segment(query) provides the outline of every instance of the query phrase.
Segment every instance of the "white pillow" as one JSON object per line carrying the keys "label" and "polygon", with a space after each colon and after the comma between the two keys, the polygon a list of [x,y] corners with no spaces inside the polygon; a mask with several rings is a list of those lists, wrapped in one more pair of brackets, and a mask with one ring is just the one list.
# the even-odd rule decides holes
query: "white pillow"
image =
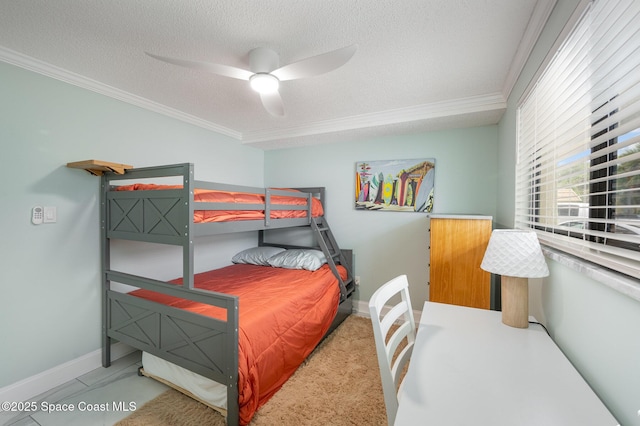
{"label": "white pillow", "polygon": [[272,256],[268,260],[268,264],[274,267],[279,267],[287,269],[303,269],[311,271],[314,271],[320,268],[323,264],[327,262],[326,258],[323,252],[319,250],[309,249],[290,249]]}
{"label": "white pillow", "polygon": [[232,262],[238,264],[250,264],[264,266],[269,266],[268,259],[273,256],[284,251],[286,249],[278,247],[263,246],[261,247],[249,248],[238,253],[232,257]]}

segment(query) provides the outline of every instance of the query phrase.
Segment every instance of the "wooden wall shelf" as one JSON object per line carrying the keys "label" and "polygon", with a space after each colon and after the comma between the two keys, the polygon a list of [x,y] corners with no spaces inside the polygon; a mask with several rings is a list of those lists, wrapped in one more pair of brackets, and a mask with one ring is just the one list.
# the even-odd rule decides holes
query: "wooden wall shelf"
{"label": "wooden wall shelf", "polygon": [[83,169],[87,171],[93,175],[100,176],[105,172],[113,172],[117,174],[124,174],[126,170],[134,167],[130,165],[110,162],[97,160],[86,160],[82,161],[74,162],[67,163],[66,167],[74,168]]}

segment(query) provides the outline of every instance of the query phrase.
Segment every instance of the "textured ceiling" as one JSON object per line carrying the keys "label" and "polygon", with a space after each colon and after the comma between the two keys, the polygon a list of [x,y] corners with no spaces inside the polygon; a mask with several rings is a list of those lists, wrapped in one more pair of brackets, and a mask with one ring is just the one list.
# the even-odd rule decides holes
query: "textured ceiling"
{"label": "textured ceiling", "polygon": [[[223,133],[243,143],[265,149],[353,140],[357,138],[497,123],[505,109],[506,99],[556,0],[215,0],[19,0],[0,0],[0,60],[13,64]],[[312,78],[282,82],[280,91],[286,110],[286,117],[273,117],[264,110],[257,95],[246,82],[161,62],[144,55],[145,50],[163,56],[249,68],[247,52],[256,47],[268,47],[279,53],[281,65],[356,43],[359,47],[352,59],[340,69]]]}

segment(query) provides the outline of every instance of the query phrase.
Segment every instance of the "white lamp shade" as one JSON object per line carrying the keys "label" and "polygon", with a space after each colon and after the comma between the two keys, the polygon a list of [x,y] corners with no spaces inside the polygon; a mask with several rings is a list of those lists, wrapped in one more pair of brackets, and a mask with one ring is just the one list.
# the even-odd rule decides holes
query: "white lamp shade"
{"label": "white lamp shade", "polygon": [[549,276],[549,271],[542,253],[536,233],[532,231],[509,229],[499,229],[492,232],[481,266],[483,270],[496,274],[514,277],[533,278]]}

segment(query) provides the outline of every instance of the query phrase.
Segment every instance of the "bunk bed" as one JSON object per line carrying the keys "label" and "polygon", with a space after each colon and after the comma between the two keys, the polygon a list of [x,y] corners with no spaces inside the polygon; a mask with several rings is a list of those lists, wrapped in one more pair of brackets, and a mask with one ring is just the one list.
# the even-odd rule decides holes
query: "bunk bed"
{"label": "bunk bed", "polygon": [[[156,378],[225,413],[228,425],[247,424],[256,410],[279,388],[320,341],[333,330],[352,312],[353,274],[352,251],[340,249],[324,217],[324,188],[269,189],[196,181],[192,163],[163,166],[127,169],[125,173],[105,172],[101,177],[101,224],[103,307],[103,366],[108,367],[111,362],[111,340],[115,339],[143,351],[143,374]],[[182,276],[169,282],[111,269],[111,242],[115,240],[127,240],[180,246],[182,250]],[[195,237],[258,230],[257,247],[246,251],[273,249],[278,255],[247,261],[234,259],[233,264],[218,270],[194,273]],[[310,233],[315,244],[298,245],[286,240],[276,243],[268,236],[272,230],[303,230]],[[131,183],[139,180],[150,181],[168,177],[181,180],[179,184]],[[215,396],[210,397],[189,383],[203,380],[206,388],[215,387]],[[301,257],[321,262],[312,267],[289,264],[292,258],[297,262]],[[268,354],[275,347],[276,356],[284,359],[274,369]],[[112,282],[137,288],[126,292],[115,290]],[[275,326],[266,325],[273,316]]]}

